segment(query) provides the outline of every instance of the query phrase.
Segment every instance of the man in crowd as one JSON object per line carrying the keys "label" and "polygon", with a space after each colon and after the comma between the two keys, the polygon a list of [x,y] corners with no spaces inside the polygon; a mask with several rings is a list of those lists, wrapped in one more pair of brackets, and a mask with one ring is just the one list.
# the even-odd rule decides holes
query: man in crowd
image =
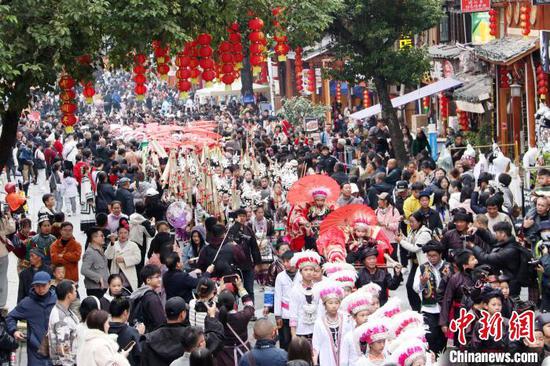
{"label": "man in crowd", "polygon": [[71,305],[77,298],[77,292],[75,284],[70,280],[63,280],[55,287],[55,292],[57,297],[57,301],[50,314],[48,328],[49,352],[50,358],[54,366],[70,366],[75,365],[76,361],[77,343],[76,339],[77,333],[77,326],[79,323],[79,318],[71,309]]}

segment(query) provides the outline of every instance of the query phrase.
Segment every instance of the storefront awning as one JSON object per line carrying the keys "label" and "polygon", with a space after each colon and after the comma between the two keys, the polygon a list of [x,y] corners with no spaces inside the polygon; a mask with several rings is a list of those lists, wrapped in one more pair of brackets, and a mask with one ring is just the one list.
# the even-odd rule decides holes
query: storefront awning
{"label": "storefront awning", "polygon": [[459,108],[461,111],[473,113],[481,114],[485,112],[485,109],[481,103],[472,103],[464,101],[456,100],[455,102],[458,110]]}
{"label": "storefront awning", "polygon": [[504,38],[495,39],[483,45],[475,46],[474,52],[476,56],[490,63],[502,65],[510,65],[539,48],[539,38],[533,37],[519,37],[509,36]]}
{"label": "storefront awning", "polygon": [[[406,94],[392,99],[392,104],[394,108],[405,105],[409,103],[428,96],[439,93],[439,92],[456,87],[462,84],[462,82],[451,78],[445,78]],[[361,110],[350,115],[351,118],[358,120],[368,118],[381,112],[381,105],[378,104],[371,107]]]}
{"label": "storefront awning", "polygon": [[456,76],[465,83],[454,91],[453,96],[455,100],[470,103],[479,103],[484,101],[490,99],[492,92],[492,85],[493,81],[491,77],[485,74],[479,75],[472,75]]}

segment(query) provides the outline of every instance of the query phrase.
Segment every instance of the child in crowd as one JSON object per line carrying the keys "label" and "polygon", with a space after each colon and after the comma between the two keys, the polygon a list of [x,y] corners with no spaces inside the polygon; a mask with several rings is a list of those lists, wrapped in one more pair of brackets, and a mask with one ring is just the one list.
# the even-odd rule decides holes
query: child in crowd
{"label": "child in crowd", "polygon": [[291,263],[294,253],[290,250],[281,255],[281,260],[285,269],[284,271],[278,274],[275,281],[274,300],[274,313],[279,331],[279,337],[280,347],[287,350],[289,344],[291,339],[291,334],[289,321],[290,319],[289,304],[291,291],[295,283],[300,281],[301,276],[296,270],[296,268]]}

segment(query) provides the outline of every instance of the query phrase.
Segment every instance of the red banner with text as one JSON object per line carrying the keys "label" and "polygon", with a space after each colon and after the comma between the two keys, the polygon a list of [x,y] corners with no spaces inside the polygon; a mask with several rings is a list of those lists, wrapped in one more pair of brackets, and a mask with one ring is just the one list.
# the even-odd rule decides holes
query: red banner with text
{"label": "red banner with text", "polygon": [[463,13],[476,12],[482,12],[490,10],[491,6],[491,0],[461,0],[461,8]]}

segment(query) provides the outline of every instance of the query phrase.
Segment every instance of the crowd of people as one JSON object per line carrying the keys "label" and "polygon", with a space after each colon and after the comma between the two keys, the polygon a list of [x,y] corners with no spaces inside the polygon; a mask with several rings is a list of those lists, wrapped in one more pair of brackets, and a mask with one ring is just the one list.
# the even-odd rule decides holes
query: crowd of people
{"label": "crowd of people", "polygon": [[[388,128],[382,119],[354,123],[335,105],[335,119],[318,134],[306,134],[301,127],[234,100],[215,106],[178,101],[174,92],[163,86],[151,87],[146,101],[140,104],[132,97],[128,74],[105,72],[98,83],[102,101],[91,107],[80,102],[80,121],[71,135],[55,122],[56,98],[51,94],[39,95],[33,108],[41,113],[42,120],[21,119],[16,148],[5,172],[5,201],[0,222],[0,308],[6,308],[8,289],[8,261],[17,260],[18,283],[17,304],[0,315],[0,364],[11,364],[16,347],[26,344],[28,365],[176,365],[206,366],[319,365],[324,366],[385,365],[416,366],[436,364],[446,349],[513,354],[532,353],[540,363],[550,351],[550,196],[550,171],[542,166],[536,173],[533,187],[525,197],[519,189],[518,169],[499,149],[471,157],[461,133],[448,133],[446,155],[434,162],[425,132],[403,130],[410,160],[403,168],[394,157]],[[169,210],[177,200],[162,174],[168,159],[152,164],[141,142],[113,135],[110,123],[131,126],[152,123],[180,125],[197,120],[214,120],[223,156],[214,173],[219,209],[210,213],[207,205],[198,202],[198,188],[189,203],[190,218],[183,227],[174,227]],[[510,340],[513,318],[534,311],[533,338]],[[484,314],[503,316],[502,337],[478,335]],[[37,215],[29,214],[30,194],[40,194],[42,203]],[[460,332],[456,326],[464,308],[474,321]],[[252,156],[259,164],[242,164]],[[87,241],[76,240],[82,231]]]}

